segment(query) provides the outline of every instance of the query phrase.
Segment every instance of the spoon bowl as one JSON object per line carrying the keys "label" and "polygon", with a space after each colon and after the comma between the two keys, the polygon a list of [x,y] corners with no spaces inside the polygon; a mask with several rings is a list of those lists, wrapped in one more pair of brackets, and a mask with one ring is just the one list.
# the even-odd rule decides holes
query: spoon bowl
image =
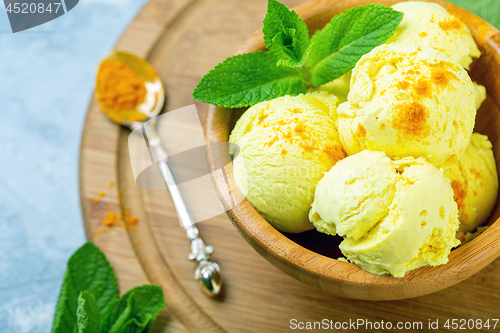
{"label": "spoon bowl", "polygon": [[159,115],[165,102],[165,91],[161,80],[155,69],[145,60],[140,57],[130,53],[122,51],[113,51],[105,56],[102,60],[98,70],[98,76],[102,72],[103,68],[102,64],[108,60],[116,60],[124,63],[131,68],[141,81],[143,81],[146,92],[144,100],[134,108],[130,109],[118,109],[110,107],[101,102],[101,96],[103,87],[97,78],[95,93],[96,98],[99,102],[101,109],[112,121],[120,125],[130,128],[134,122],[143,122],[153,118]]}

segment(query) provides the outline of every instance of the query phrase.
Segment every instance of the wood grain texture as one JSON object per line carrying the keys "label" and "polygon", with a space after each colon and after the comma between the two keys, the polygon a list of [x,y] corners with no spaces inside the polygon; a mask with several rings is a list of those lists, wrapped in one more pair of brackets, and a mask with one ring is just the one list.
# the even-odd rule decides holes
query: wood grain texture
{"label": "wood grain texture", "polygon": [[[240,235],[224,214],[198,224],[205,241],[215,247],[213,259],[221,265],[225,285],[221,299],[211,299],[205,296],[193,277],[195,264],[187,260],[189,244],[180,226],[168,192],[163,190],[147,190],[136,187],[131,174],[126,141],[129,132],[114,125],[102,114],[93,100],[90,105],[82,141],[80,168],[80,186],[83,215],[88,238],[93,241],[106,253],[117,274],[122,293],[137,285],[150,282],[163,285],[169,311],[163,311],[154,328],[154,332],[183,332],[187,329],[194,332],[288,332],[291,318],[301,321],[319,321],[325,318],[337,321],[362,318],[372,321],[422,321],[425,325],[429,319],[443,322],[448,318],[483,319],[499,317],[500,304],[500,261],[496,261],[472,277],[450,288],[425,296],[402,301],[369,302],[338,297],[298,281],[283,273],[258,254]],[[266,0],[247,1],[233,0],[157,1],[149,3],[133,22],[120,41],[117,48],[130,51],[147,58],[157,70],[164,82],[167,94],[166,110],[173,110],[193,103],[191,92],[204,74],[218,63],[235,52],[250,35],[261,27],[266,7]],[[102,221],[108,210],[119,211],[125,206],[130,207],[131,213],[140,217],[136,230],[117,228],[103,230]],[[487,134],[499,147],[492,125],[498,125],[498,118],[491,114],[498,111],[499,102],[490,96],[480,113],[486,120],[477,130]],[[318,1],[308,5],[310,9],[320,11],[334,1]],[[196,102],[200,118],[205,120],[207,105]],[[478,72],[477,81],[487,85],[487,75]],[[97,205],[92,202],[102,190],[106,195]],[[347,4],[355,5],[356,1],[340,1],[334,2],[341,8]],[[298,5],[301,0],[283,1],[290,6]],[[300,277],[307,282],[310,276],[305,272],[301,272]],[[117,181],[117,187],[109,188],[109,181]],[[325,22],[336,9],[322,17]],[[99,236],[94,236],[95,231],[102,231]],[[118,189],[124,192],[120,199]]]}

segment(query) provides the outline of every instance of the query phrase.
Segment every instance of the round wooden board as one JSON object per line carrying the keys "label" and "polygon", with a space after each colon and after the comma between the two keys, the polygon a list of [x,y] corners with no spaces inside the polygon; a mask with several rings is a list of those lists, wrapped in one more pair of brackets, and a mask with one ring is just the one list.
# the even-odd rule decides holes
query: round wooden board
{"label": "round wooden board", "polygon": [[[93,98],[89,107],[82,140],[80,163],[80,190],[82,210],[87,237],[105,252],[117,274],[121,293],[137,285],[152,283],[163,286],[167,305],[154,326],[154,332],[290,332],[290,321],[319,321],[326,319],[336,322],[363,319],[371,321],[422,322],[425,331],[429,321],[439,320],[441,330],[447,319],[491,319],[500,317],[500,260],[497,260],[474,276],[455,286],[427,296],[402,301],[372,302],[346,299],[326,294],[293,279],[270,264],[247,244],[224,214],[198,224],[204,240],[215,247],[213,259],[221,265],[225,285],[221,299],[211,299],[204,295],[193,277],[195,264],[187,260],[190,247],[167,191],[141,189],[135,184],[129,162],[127,142],[129,131],[110,123]],[[219,62],[235,52],[253,32],[261,27],[266,8],[266,0],[152,0],[133,21],[115,48],[130,51],[149,60],[163,79],[167,94],[166,111],[193,104],[191,93],[202,76]],[[124,207],[130,207],[130,213],[139,217],[139,224],[133,229],[103,227],[103,219],[108,211],[120,212]],[[207,106],[196,102],[200,120],[204,123]],[[289,6],[297,6],[302,0],[282,1]],[[97,204],[93,202],[103,190],[106,194]]]}

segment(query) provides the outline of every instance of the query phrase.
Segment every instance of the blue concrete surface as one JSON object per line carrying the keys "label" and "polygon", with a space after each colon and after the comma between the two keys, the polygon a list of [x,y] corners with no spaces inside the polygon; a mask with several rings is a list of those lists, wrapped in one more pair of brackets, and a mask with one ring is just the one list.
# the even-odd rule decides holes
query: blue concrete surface
{"label": "blue concrete surface", "polygon": [[10,28],[4,6],[0,4],[0,117],[1,121],[0,138],[0,331],[9,333],[50,332],[55,305],[68,258],[85,240],[78,195],[78,159],[81,134],[88,102],[92,93],[95,70],[101,56],[113,46],[125,28],[147,0],[80,0],[79,4],[71,11],[53,21],[27,31],[13,34]]}

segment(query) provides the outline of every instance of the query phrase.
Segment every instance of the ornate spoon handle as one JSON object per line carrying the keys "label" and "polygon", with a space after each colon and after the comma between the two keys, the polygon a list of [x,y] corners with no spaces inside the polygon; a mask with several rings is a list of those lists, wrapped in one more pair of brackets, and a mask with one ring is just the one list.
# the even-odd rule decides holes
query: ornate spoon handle
{"label": "ornate spoon handle", "polygon": [[220,291],[222,283],[220,268],[217,263],[210,261],[210,256],[213,251],[213,245],[206,246],[202,239],[200,238],[199,231],[189,213],[181,193],[176,183],[172,173],[166,161],[167,155],[164,149],[153,125],[145,123],[143,128],[145,136],[148,140],[153,157],[158,164],[174,203],[179,218],[188,238],[191,242],[191,248],[192,252],[188,255],[189,260],[196,260],[198,265],[195,271],[195,277],[200,283],[204,291],[210,296],[216,296]]}

